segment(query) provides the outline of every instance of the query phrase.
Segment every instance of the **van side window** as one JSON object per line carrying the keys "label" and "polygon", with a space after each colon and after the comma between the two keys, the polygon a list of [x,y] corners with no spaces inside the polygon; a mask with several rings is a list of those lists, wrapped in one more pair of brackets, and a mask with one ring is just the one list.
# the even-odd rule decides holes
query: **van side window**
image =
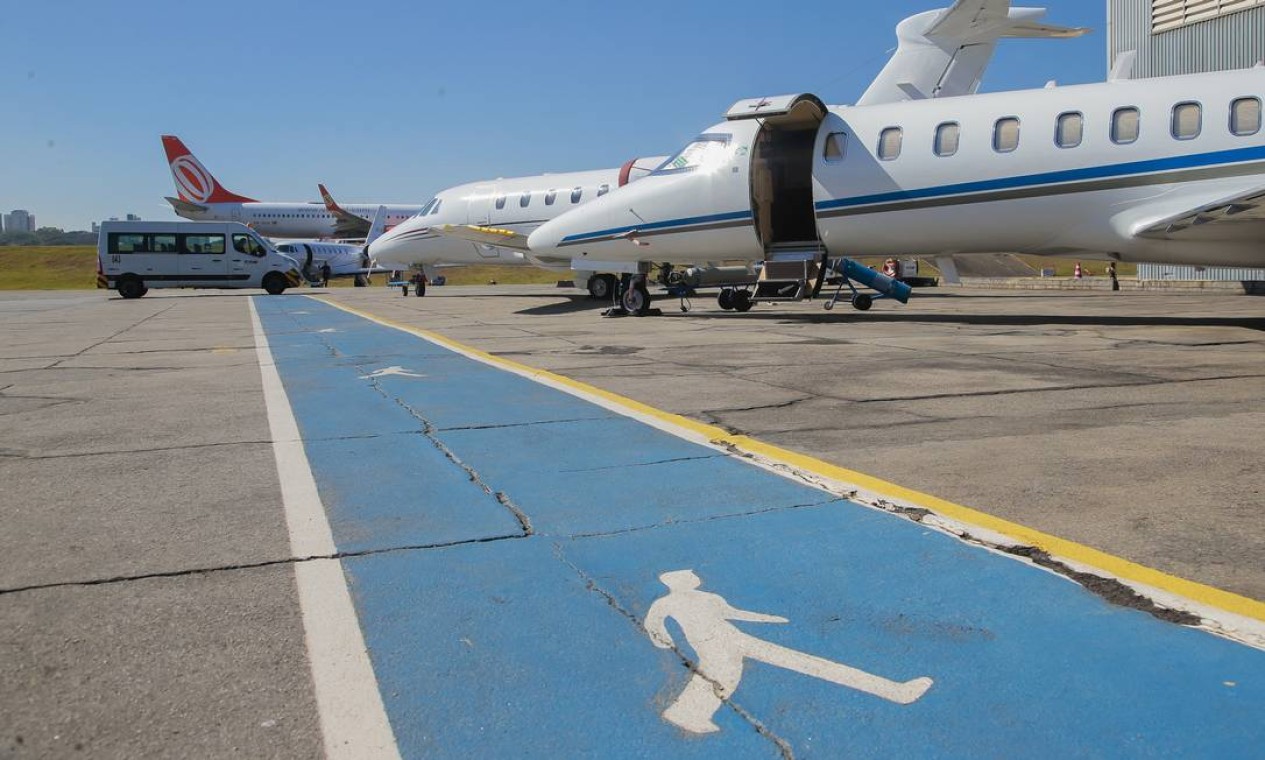
{"label": "van side window", "polygon": [[149,250],[152,252],[163,253],[175,253],[177,249],[176,244],[176,234],[156,234],[150,236]]}
{"label": "van side window", "polygon": [[178,236],[179,240],[179,252],[183,254],[225,254],[225,234],[183,234]]}
{"label": "van side window", "polygon": [[556,189],[552,189],[547,192],[544,201],[546,206],[550,206],[555,203],[558,191]]}
{"label": "van side window", "polygon": [[505,195],[498,195],[495,200],[495,208],[499,210],[504,209],[506,204],[507,196]]}
{"label": "van side window", "polygon": [[1140,110],[1135,107],[1118,108],[1113,114],[1111,129],[1111,140],[1117,144],[1128,144],[1138,141],[1140,134]]}
{"label": "van side window", "polygon": [[996,120],[993,141],[994,150],[999,153],[1007,153],[1015,151],[1019,144],[1021,123],[1017,117],[1007,117]]}
{"label": "van side window", "polygon": [[838,162],[843,160],[846,154],[847,134],[840,132],[828,133],[823,150],[823,157],[826,162]]}
{"label": "van side window", "polygon": [[903,130],[898,127],[890,127],[883,130],[880,135],[878,151],[878,157],[882,160],[889,161],[894,160],[900,156],[903,140]]}
{"label": "van side window", "polygon": [[1262,107],[1260,99],[1252,97],[1238,98],[1231,105],[1230,131],[1237,136],[1248,136],[1257,134],[1261,128],[1261,115]]}
{"label": "van side window", "polygon": [[939,125],[936,129],[933,148],[935,155],[942,157],[954,156],[958,151],[960,143],[960,125],[955,122],[947,122]]}
{"label": "van side window", "polygon": [[603,184],[598,187],[597,193],[597,197],[600,197],[606,194],[611,190],[608,184]]}
{"label": "van side window", "polygon": [[519,202],[521,207],[525,208],[529,206],[532,198],[532,193],[529,191],[521,194],[520,200]]}
{"label": "van side window", "polygon": [[108,249],[111,254],[135,253],[148,252],[146,236],[142,234],[118,233],[110,233],[108,241]]}
{"label": "van side window", "polygon": [[1061,148],[1076,148],[1083,142],[1084,124],[1084,116],[1078,112],[1068,112],[1062,114],[1058,117],[1056,131],[1056,145]]}
{"label": "van side window", "polygon": [[572,204],[576,204],[580,202],[583,192],[583,187],[575,187],[572,192],[570,199]]}
{"label": "van side window", "polygon": [[1179,103],[1173,108],[1172,117],[1172,134],[1175,139],[1186,140],[1194,139],[1200,135],[1202,127],[1202,107],[1198,102]]}

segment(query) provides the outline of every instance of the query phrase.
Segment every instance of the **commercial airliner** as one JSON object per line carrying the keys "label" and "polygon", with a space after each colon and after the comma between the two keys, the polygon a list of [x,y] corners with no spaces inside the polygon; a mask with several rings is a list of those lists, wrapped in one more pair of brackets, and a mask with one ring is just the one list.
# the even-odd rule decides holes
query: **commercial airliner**
{"label": "commercial airliner", "polygon": [[[397,266],[459,263],[468,260],[472,253],[481,261],[535,265],[564,271],[572,266],[569,254],[533,254],[525,246],[528,234],[545,222],[647,175],[662,158],[632,160],[621,167],[596,171],[477,182],[445,190],[423,208],[422,213],[395,228],[371,246],[371,255],[380,262]],[[976,92],[999,40],[1006,38],[1063,38],[1081,36],[1089,30],[1040,23],[1047,11],[1042,8],[1011,8],[1009,0],[959,0],[952,7],[913,15],[897,26],[898,49],[858,102],[865,105],[920,99],[933,99]],[[597,298],[606,298],[617,280],[611,270],[579,268],[574,274],[575,283]],[[461,237],[444,233],[452,228],[466,228]],[[479,233],[468,232],[471,227],[491,228]]]}
{"label": "commercial airliner", "polygon": [[[663,264],[729,259],[776,261],[822,257],[956,254],[998,251],[1119,261],[1255,267],[1265,265],[1265,135],[1262,130],[1265,66],[1246,70],[927,100],[866,107],[829,107],[807,94],[740,102],[651,176],[539,227],[527,240],[530,254],[587,268],[636,266],[641,277]],[[636,282],[624,306],[644,312],[645,284]]]}
{"label": "commercial airliner", "polygon": [[[229,191],[207,170],[177,136],[163,135],[162,141],[178,196],[165,198],[179,216],[196,221],[233,221],[245,223],[266,236],[276,238],[331,238],[364,239],[368,234],[373,216],[381,204],[351,204],[331,211],[327,203],[310,202],[261,202]],[[416,214],[422,207],[416,204],[385,204],[387,228],[392,227]],[[322,194],[327,195],[322,185]]]}

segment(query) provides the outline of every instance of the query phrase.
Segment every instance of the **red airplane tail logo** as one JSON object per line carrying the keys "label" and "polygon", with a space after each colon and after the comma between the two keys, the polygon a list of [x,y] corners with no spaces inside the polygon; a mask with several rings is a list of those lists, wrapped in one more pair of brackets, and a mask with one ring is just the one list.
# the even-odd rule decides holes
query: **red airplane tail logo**
{"label": "red airplane tail logo", "polygon": [[163,135],[162,140],[175,186],[180,200],[196,203],[255,202],[253,199],[233,193],[222,186],[215,178],[196,158],[177,136]]}

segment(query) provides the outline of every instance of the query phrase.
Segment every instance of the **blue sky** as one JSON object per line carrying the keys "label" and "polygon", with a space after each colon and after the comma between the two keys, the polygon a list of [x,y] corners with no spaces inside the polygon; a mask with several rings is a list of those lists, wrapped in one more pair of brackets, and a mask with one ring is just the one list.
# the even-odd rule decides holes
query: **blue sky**
{"label": "blue sky", "polygon": [[[438,189],[481,178],[617,166],[631,157],[672,152],[741,98],[809,90],[833,104],[854,101],[885,62],[899,19],[949,2],[888,0],[879,3],[687,1],[594,2],[577,0],[390,3],[370,1],[239,2],[16,0],[5,7],[0,35],[0,209],[29,208],[43,225],[85,229],[91,221],[132,212],[147,218],[174,218],[161,198],[174,193],[158,135],[178,133],[228,189],[263,200],[316,200],[319,181],[346,202],[422,202]],[[1050,1],[1050,22],[1093,27],[1092,35],[1073,41],[1017,41],[1002,45],[983,86],[990,91],[1102,80],[1107,67],[1104,0]]]}

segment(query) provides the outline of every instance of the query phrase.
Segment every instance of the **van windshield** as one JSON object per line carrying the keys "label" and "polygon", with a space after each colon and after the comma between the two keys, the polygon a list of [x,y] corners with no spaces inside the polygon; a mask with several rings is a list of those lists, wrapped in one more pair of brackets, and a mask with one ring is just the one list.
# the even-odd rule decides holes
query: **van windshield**
{"label": "van windshield", "polygon": [[720,133],[707,133],[698,137],[666,161],[651,174],[654,176],[690,172],[699,169],[714,170],[723,164],[730,154],[729,145],[733,135]]}

